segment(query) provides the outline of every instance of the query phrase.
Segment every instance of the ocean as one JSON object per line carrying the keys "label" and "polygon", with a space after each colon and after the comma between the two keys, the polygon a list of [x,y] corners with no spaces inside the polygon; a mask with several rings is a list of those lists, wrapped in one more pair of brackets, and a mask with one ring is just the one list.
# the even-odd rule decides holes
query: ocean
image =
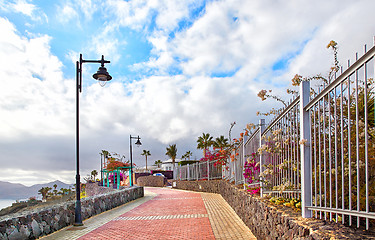
{"label": "ocean", "polygon": [[0,209],[2,209],[8,207],[12,205],[12,203],[16,202],[16,200],[10,199],[0,199]]}

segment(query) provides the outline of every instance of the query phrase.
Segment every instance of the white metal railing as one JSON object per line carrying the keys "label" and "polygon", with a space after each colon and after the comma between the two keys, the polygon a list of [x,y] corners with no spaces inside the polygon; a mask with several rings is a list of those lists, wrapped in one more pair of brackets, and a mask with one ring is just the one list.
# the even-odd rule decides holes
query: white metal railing
{"label": "white metal railing", "polygon": [[[243,140],[234,151],[234,161],[228,160],[228,164],[219,171],[218,167],[214,167],[212,162],[204,162],[178,168],[179,180],[195,180],[221,178],[229,180],[237,184],[247,184],[248,186],[261,187],[261,195],[266,194],[281,195],[291,197],[301,198],[302,216],[319,218],[332,221],[339,221],[345,224],[360,226],[365,225],[367,229],[375,224],[375,212],[375,121],[374,110],[375,88],[374,78],[375,66],[375,46],[368,51],[365,47],[365,54],[359,58],[356,54],[356,62],[352,65],[348,62],[347,69],[331,82],[319,89],[316,94],[312,96],[310,82],[305,81],[300,84],[300,96],[291,101],[266,127],[264,119],[260,121],[258,129],[247,139]],[[243,177],[244,165],[249,155],[260,167],[260,171],[253,176],[255,180],[250,183]],[[255,158],[251,153],[256,153]]]}
{"label": "white metal railing", "polygon": [[[356,62],[351,65],[349,61],[346,69],[327,86],[319,90],[318,94],[303,106],[303,112],[309,125],[310,137],[306,143],[311,149],[305,149],[305,154],[310,156],[311,172],[305,180],[310,187],[305,193],[306,202],[305,207],[306,212],[311,211],[316,218],[323,218],[327,220],[339,220],[343,223],[354,224],[358,227],[363,224],[369,229],[369,219],[375,219],[375,174],[374,163],[375,155],[374,88],[374,66],[375,46],[368,51],[365,46],[364,54],[360,59],[356,53]],[[305,86],[301,92],[306,92],[309,86]],[[308,101],[309,90],[305,96]]]}
{"label": "white metal railing", "polygon": [[208,162],[207,161],[203,162],[199,162],[192,164],[188,164],[183,166],[179,166],[175,168],[177,179],[180,180],[206,180],[221,179],[223,178],[222,171],[222,167],[218,165],[218,166],[215,165],[216,161],[212,161]]}

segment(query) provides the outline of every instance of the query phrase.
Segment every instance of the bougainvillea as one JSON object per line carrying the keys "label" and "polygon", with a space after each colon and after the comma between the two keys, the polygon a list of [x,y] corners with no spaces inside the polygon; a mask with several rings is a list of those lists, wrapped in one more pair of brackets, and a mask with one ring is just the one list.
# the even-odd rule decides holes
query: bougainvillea
{"label": "bougainvillea", "polygon": [[[117,174],[116,172],[113,174],[109,175],[109,180],[113,183],[117,183]],[[126,176],[122,173],[119,174],[120,178],[120,181],[122,181],[128,177]]]}
{"label": "bougainvillea", "polygon": [[252,153],[251,155],[246,161],[244,165],[244,172],[243,174],[246,182],[249,184],[253,183],[253,182],[255,178],[256,174],[258,174],[260,169],[259,165],[260,164],[255,161],[257,155],[256,153]]}
{"label": "bougainvillea", "polygon": [[245,185],[247,189],[247,191],[251,194],[258,194],[260,191],[260,187],[251,187],[246,184],[250,184],[254,183],[255,180],[257,180],[257,176],[258,176],[260,171],[259,162],[256,161],[257,153],[252,153],[246,161],[244,165],[244,173],[243,173],[245,181]]}
{"label": "bougainvillea", "polygon": [[[205,162],[210,161],[208,162],[215,161],[213,166],[226,166],[228,162],[228,158],[230,154],[228,149],[219,149],[212,152],[208,150],[207,149],[206,156],[200,159],[201,162]],[[230,169],[228,167],[228,166],[226,168]]]}
{"label": "bougainvillea", "polygon": [[248,193],[253,194],[259,194],[260,192],[260,187],[247,187],[247,189]]}
{"label": "bougainvillea", "polygon": [[105,169],[109,170],[107,171],[112,171],[120,167],[129,167],[130,165],[129,163],[120,161],[115,159],[116,158],[108,158],[108,161],[106,165],[105,164]]}

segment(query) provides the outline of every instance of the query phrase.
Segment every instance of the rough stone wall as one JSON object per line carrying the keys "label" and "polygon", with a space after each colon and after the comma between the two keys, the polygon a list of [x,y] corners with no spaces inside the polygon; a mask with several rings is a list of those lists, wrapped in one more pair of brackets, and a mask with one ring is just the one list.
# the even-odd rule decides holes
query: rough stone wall
{"label": "rough stone wall", "polygon": [[142,176],[137,179],[137,185],[140,186],[160,187],[163,187],[165,184],[164,177],[160,176]]}
{"label": "rough stone wall", "polygon": [[86,186],[85,190],[86,192],[86,196],[89,197],[104,194],[112,192],[116,190],[111,187],[107,187],[99,186],[98,183],[87,183]]}
{"label": "rough stone wall", "polygon": [[[75,201],[69,201],[60,204],[32,211],[18,213],[1,217],[0,220],[0,240],[27,239],[35,239],[41,236],[49,234],[74,223],[75,207]],[[81,200],[82,218],[83,220],[131,201],[144,196],[144,191],[143,187],[132,187],[127,189],[115,191],[110,193],[100,195],[86,198]]]}
{"label": "rough stone wall", "polygon": [[375,233],[358,229],[350,228],[340,224],[312,218],[308,219],[304,219],[300,215],[289,208],[276,206],[272,205],[268,200],[249,195],[245,191],[238,188],[226,181],[222,180],[214,180],[210,181],[176,181],[176,188],[181,189],[203,192],[208,192],[221,194],[228,203],[258,239],[339,239],[375,239]]}

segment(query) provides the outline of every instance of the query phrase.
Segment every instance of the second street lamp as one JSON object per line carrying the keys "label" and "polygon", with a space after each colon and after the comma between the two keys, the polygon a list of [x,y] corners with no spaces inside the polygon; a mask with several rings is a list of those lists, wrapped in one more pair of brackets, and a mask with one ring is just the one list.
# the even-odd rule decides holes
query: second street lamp
{"label": "second street lamp", "polygon": [[109,74],[104,66],[105,63],[111,63],[105,60],[103,54],[101,60],[86,60],[82,59],[82,54],[80,54],[80,59],[76,63],[76,196],[75,215],[75,219],[74,226],[83,226],[81,212],[80,189],[80,185],[79,162],[79,94],[82,90],[82,63],[101,63],[101,67],[99,67],[98,71],[93,76],[94,79],[98,80],[101,86],[104,86],[106,82],[111,80],[113,78]]}
{"label": "second street lamp", "polygon": [[132,167],[133,169],[132,154],[132,139],[137,139],[136,143],[134,143],[138,146],[141,146],[142,145],[140,141],[140,137],[139,136],[137,137],[132,137],[130,134],[130,176],[131,174],[130,179],[130,186],[133,186],[133,172]]}

